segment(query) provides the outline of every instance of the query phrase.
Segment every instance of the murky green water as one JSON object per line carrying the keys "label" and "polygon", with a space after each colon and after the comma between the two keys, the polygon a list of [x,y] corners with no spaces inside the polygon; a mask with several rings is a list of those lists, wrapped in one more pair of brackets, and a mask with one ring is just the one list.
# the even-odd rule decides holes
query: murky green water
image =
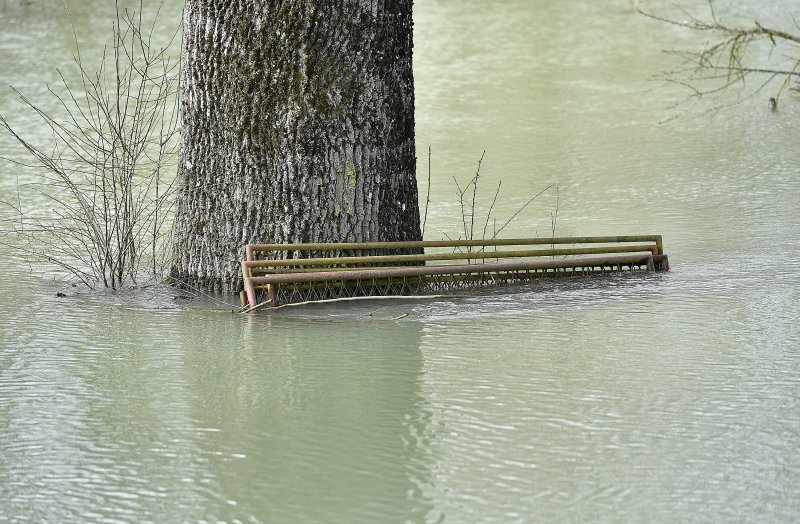
{"label": "murky green water", "polygon": [[[800,125],[800,99],[785,97],[780,113],[769,113],[764,96],[712,117],[691,115],[660,125],[677,95],[646,80],[672,63],[659,50],[703,41],[633,15],[629,0],[599,2],[418,0],[416,7],[417,134],[422,194],[427,184],[427,145],[433,146],[433,183],[426,237],[457,233],[459,218],[452,175],[468,180],[484,150],[481,205],[487,208],[497,182],[502,180],[501,201],[494,210],[499,223],[551,181],[560,186],[529,207],[506,232],[549,234],[556,204],[560,234],[661,233],[673,267],[669,274],[553,282],[485,296],[315,307],[246,317],[179,299],[165,289],[102,294],[69,289],[70,298],[55,298],[61,286],[0,254],[0,521],[103,522],[357,522],[720,521],[793,522],[800,513],[800,305]],[[49,2],[0,1],[0,77],[38,99],[69,56],[72,36],[60,7]],[[89,1],[72,9],[84,51],[104,39],[106,3]],[[786,3],[751,0],[734,6],[786,26]],[[32,134],[42,133],[6,88],[0,91],[0,110]],[[0,169],[1,199],[17,199],[16,186],[28,177],[5,162]],[[0,136],[1,155],[20,158],[7,136]],[[168,1],[163,14],[178,20],[181,2]]]}

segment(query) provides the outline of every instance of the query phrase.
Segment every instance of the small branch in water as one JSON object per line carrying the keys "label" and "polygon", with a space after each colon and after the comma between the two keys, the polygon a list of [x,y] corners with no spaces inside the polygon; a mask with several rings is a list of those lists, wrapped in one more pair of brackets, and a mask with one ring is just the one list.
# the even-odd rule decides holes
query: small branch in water
{"label": "small branch in water", "polygon": [[502,181],[500,181],[497,187],[491,204],[487,214],[482,236],[482,239],[485,240],[486,238],[486,234],[491,216],[493,210],[499,194],[501,187]]}
{"label": "small branch in water", "polygon": [[[551,238],[555,240],[556,234],[556,229],[557,221],[559,206],[560,195],[558,185],[556,188],[556,204],[555,211],[551,213],[551,231],[552,235]],[[551,250],[555,250],[555,243],[551,243]],[[554,255],[551,259],[555,259]]]}
{"label": "small branch in water", "polygon": [[428,210],[430,202],[431,184],[431,165],[432,149],[429,145],[428,154],[428,167],[427,190],[425,207],[421,235],[424,240],[424,236],[427,218]]}
{"label": "small branch in water", "polygon": [[[351,297],[347,297],[299,302],[295,303],[283,304],[269,309],[276,310],[285,308],[301,306],[313,304],[323,304],[341,302],[346,302],[364,300],[411,300],[434,299],[445,298],[446,295],[395,295],[391,296],[373,296]],[[248,313],[264,307],[268,303],[266,302],[250,308],[244,309],[241,313]]]}
{"label": "small branch in water", "polygon": [[473,186],[473,192],[471,204],[471,209],[470,220],[471,218],[469,233],[469,240],[474,240],[474,224],[475,210],[477,190],[478,181],[480,177],[480,172],[482,163],[485,156],[486,151],[484,150],[480,159],[479,159],[476,173],[471,182]]}
{"label": "small branch in water", "polygon": [[500,227],[495,233],[494,238],[504,230],[523,210],[540,196],[550,189],[555,187],[555,183],[551,183],[551,184],[542,190],[529,200]]}

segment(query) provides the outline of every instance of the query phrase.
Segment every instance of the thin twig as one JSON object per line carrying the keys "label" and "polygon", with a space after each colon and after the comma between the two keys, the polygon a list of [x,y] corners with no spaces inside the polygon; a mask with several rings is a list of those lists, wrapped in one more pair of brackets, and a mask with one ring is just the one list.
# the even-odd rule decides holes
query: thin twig
{"label": "thin twig", "polygon": [[427,218],[428,210],[430,202],[431,186],[431,165],[432,149],[429,145],[428,154],[428,167],[427,188],[426,201],[424,211],[424,216],[422,226],[421,236],[424,240],[424,236]]}
{"label": "thin twig", "polygon": [[513,214],[495,233],[493,239],[498,236],[523,210],[540,196],[550,189],[554,187],[556,183],[553,183],[548,186],[542,190],[530,199]]}

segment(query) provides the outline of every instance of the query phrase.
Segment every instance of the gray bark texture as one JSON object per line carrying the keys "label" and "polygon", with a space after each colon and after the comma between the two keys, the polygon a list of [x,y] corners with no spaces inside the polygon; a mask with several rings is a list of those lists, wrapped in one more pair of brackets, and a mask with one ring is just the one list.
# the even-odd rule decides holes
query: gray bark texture
{"label": "gray bark texture", "polygon": [[213,291],[236,292],[241,288],[240,262],[246,243],[419,240],[421,236],[415,168],[412,0],[185,0],[181,99],[182,123],[173,276],[177,282]]}

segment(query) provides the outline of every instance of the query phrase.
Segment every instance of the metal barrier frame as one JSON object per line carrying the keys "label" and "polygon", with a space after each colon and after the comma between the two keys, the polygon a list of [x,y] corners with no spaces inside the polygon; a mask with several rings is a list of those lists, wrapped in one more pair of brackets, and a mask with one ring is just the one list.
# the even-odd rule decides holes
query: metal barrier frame
{"label": "metal barrier frame", "polygon": [[[244,290],[241,294],[242,306],[258,307],[257,290],[266,288],[269,306],[278,306],[278,287],[282,284],[305,284],[312,286],[318,283],[389,280],[413,278],[423,282],[426,277],[465,275],[496,275],[534,272],[539,274],[586,273],[601,271],[641,268],[650,271],[669,271],[669,264],[660,235],[633,235],[629,236],[567,237],[475,240],[274,244],[254,244],[246,246],[246,259],[242,263]],[[290,254],[300,252],[335,253],[336,256],[301,258],[291,258]],[[528,249],[498,250],[497,247],[550,245],[548,249]],[[434,253],[416,252],[428,248],[454,248],[450,253]],[[363,254],[363,252],[411,251],[411,254]],[[256,259],[256,253],[282,257],[274,259]],[[571,245],[575,247],[564,248],[556,246]],[[348,256],[341,253],[356,252]],[[441,263],[458,261],[467,263]],[[510,258],[514,261],[499,261]]]}

